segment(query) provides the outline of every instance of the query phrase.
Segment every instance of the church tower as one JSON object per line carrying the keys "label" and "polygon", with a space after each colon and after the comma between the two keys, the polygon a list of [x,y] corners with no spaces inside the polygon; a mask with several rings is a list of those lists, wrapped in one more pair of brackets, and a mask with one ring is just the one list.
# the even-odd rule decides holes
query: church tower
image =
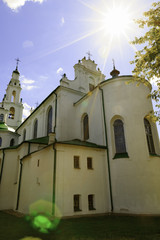
{"label": "church tower", "polygon": [[22,100],[20,97],[21,89],[22,91],[21,85],[19,79],[20,74],[18,70],[18,65],[19,59],[17,59],[17,64],[16,68],[12,73],[12,77],[7,87],[6,92],[2,101],[1,105],[3,108],[8,110],[8,116],[6,120],[6,124],[11,127],[15,129],[20,125],[22,121],[22,117],[23,107]]}

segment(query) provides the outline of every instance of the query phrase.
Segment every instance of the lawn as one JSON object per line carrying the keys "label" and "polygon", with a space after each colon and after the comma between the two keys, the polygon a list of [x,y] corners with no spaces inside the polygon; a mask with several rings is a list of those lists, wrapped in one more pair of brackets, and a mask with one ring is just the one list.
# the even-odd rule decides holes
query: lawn
{"label": "lawn", "polygon": [[160,217],[128,216],[109,216],[87,217],[79,218],[65,219],[61,220],[56,230],[51,230],[48,234],[40,232],[32,227],[29,221],[27,221],[24,217],[20,218],[13,216],[3,212],[0,212],[0,240],[17,240],[24,239],[29,236],[34,238],[28,238],[25,240],[32,240],[30,239],[41,240],[160,240]]}

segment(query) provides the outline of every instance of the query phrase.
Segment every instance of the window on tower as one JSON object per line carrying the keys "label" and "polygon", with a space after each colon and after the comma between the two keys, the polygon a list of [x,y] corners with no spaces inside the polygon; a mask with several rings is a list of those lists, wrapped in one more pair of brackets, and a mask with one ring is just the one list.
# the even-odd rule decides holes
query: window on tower
{"label": "window on tower", "polygon": [[12,93],[12,97],[11,101],[15,103],[16,96],[16,92],[15,89]]}
{"label": "window on tower", "polygon": [[14,119],[15,115],[15,108],[13,107],[11,107],[9,111],[8,119],[9,118],[10,119]]}

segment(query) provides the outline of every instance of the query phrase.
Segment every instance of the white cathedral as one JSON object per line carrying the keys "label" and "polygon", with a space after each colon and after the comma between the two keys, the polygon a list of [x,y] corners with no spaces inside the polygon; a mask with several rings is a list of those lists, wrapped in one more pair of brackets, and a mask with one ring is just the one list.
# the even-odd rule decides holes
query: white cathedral
{"label": "white cathedral", "polygon": [[[160,214],[160,150],[158,134],[156,125],[146,117],[153,108],[151,99],[147,97],[152,88],[149,82],[138,85],[131,75],[119,76],[119,71],[113,68],[110,79],[106,79],[104,74],[100,70],[95,62],[85,57],[74,65],[75,75],[74,80],[69,80],[65,73],[60,81],[60,85],[22,122],[23,103],[20,97],[21,89],[18,67],[14,70],[3,99],[0,105],[0,210],[9,209],[24,213],[29,213],[31,207],[36,207],[36,203],[42,203],[41,210],[47,211],[57,217],[81,215],[113,213],[142,214]],[[130,84],[125,84],[130,81]]]}

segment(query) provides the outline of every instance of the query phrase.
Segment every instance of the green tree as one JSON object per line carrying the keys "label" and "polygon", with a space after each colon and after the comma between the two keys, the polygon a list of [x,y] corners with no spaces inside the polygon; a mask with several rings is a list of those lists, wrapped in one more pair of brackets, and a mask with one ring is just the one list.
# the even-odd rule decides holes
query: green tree
{"label": "green tree", "polygon": [[135,58],[131,63],[131,64],[135,64],[135,67],[133,71],[133,76],[141,82],[145,83],[145,79],[149,81],[153,79],[155,80],[157,86],[156,90],[152,91],[151,95],[152,99],[156,100],[157,102],[157,107],[159,107],[160,109],[160,104],[158,104],[158,102],[160,98],[160,3],[159,1],[154,3],[153,3],[151,8],[146,12],[144,12],[143,17],[143,18],[135,21],[137,22],[140,28],[144,28],[146,30],[143,36],[139,37],[140,38],[136,37],[135,38],[131,43],[135,45],[141,45],[142,43],[142,49],[136,52],[135,57]]}

